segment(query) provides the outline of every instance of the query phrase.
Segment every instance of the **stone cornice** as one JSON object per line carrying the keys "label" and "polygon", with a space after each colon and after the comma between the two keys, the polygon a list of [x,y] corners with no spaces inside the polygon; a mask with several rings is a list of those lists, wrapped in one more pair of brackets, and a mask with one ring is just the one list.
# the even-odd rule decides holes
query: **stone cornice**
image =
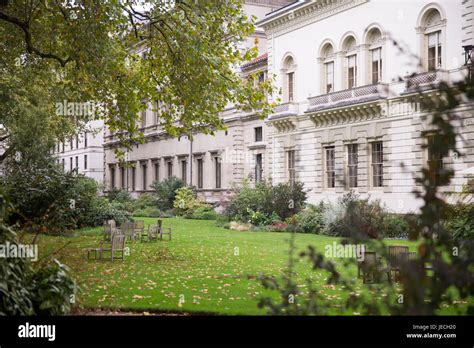
{"label": "stone cornice", "polygon": [[273,19],[263,20],[258,25],[263,27],[268,35],[274,34],[273,35],[278,36],[316,22],[351,8],[368,2],[369,0],[319,0],[307,3],[287,13],[277,16]]}

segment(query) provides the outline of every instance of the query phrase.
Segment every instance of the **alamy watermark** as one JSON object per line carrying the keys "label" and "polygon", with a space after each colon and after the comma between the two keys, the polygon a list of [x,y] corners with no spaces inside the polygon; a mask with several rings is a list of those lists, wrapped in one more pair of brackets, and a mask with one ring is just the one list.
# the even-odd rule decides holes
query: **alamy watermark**
{"label": "alamy watermark", "polygon": [[327,244],[325,247],[325,257],[332,258],[355,258],[359,261],[364,261],[365,253],[365,245],[361,244],[339,244],[335,242],[331,244]]}
{"label": "alamy watermark", "polygon": [[38,261],[38,245],[34,244],[21,244],[11,243],[7,241],[5,244],[0,244],[0,258],[28,258],[34,261]]}

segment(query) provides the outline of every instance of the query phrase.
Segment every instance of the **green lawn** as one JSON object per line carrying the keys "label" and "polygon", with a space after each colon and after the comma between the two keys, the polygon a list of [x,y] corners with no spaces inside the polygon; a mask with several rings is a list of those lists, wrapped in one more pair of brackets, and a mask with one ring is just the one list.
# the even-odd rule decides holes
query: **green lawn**
{"label": "green lawn", "polygon": [[[265,311],[257,308],[257,304],[264,291],[257,278],[259,274],[280,275],[288,260],[289,233],[253,232],[239,232],[216,227],[214,221],[189,220],[177,218],[164,219],[164,227],[173,227],[173,240],[147,243],[135,242],[127,242],[131,255],[123,261],[105,261],[87,260],[85,248],[98,246],[101,236],[101,228],[80,230],[74,237],[61,237],[41,236],[39,242],[40,256],[52,253],[71,268],[82,290],[78,298],[79,305],[90,308],[107,308],[129,310],[160,311],[210,312],[224,314],[265,314]],[[321,284],[321,289],[330,301],[337,303],[340,299],[337,288],[323,287],[325,283],[324,274],[310,270],[308,260],[300,260],[295,269],[304,291],[305,279],[309,277],[317,284]],[[298,250],[302,250],[311,244],[323,252],[325,245],[339,240],[337,238],[308,234],[296,234],[296,245]],[[409,245],[415,251],[414,244],[406,241],[389,241],[389,243]],[[369,291],[367,286],[360,281],[357,291]],[[355,266],[343,271],[355,277]],[[156,219],[144,218],[146,224],[155,223]],[[375,296],[381,296],[381,292],[372,290]]]}

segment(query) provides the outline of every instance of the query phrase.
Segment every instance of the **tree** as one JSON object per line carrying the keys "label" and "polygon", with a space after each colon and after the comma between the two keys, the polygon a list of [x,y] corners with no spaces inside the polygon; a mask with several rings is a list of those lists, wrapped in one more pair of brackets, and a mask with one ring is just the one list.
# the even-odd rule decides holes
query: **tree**
{"label": "tree", "polygon": [[[264,116],[271,108],[266,97],[272,91],[271,80],[256,86],[240,78],[237,67],[256,56],[256,48],[242,50],[238,44],[254,31],[254,18],[248,18],[243,14],[241,0],[212,1],[177,0],[173,2],[156,0],[78,1],[34,0],[25,2],[5,0],[0,2],[0,122],[10,135],[17,130],[12,125],[24,108],[40,107],[44,118],[58,126],[51,129],[55,139],[62,139],[89,120],[92,115],[56,115],[54,106],[64,100],[82,103],[93,101],[96,106],[94,117],[103,118],[112,131],[127,130],[119,137],[126,147],[141,138],[137,130],[137,115],[145,106],[143,101],[160,102],[160,122],[171,136],[198,131],[211,134],[224,126],[218,115],[229,103],[244,109],[254,109]],[[23,108],[14,107],[23,103]]]}

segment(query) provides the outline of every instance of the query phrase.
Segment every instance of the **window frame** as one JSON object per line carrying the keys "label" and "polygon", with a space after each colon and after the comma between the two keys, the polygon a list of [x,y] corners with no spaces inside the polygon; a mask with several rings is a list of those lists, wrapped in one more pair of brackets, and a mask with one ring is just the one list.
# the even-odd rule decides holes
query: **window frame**
{"label": "window frame", "polygon": [[[384,148],[382,140],[378,141],[372,141],[370,145],[371,157],[371,188],[384,188],[384,177],[383,173],[384,165],[383,166],[384,158]],[[376,146],[380,145],[380,151],[377,151]],[[378,156],[380,158],[375,158]]]}
{"label": "window frame", "polygon": [[336,176],[335,167],[335,147],[334,145],[324,146],[324,162],[325,184],[325,188],[328,189],[335,189],[336,185],[336,179],[335,181]]}

